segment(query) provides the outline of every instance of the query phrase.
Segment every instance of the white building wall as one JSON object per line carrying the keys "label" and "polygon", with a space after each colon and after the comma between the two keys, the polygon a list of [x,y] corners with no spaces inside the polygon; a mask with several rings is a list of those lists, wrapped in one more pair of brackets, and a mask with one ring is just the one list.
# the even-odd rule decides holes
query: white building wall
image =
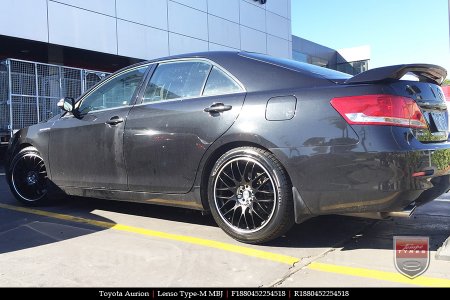
{"label": "white building wall", "polygon": [[245,50],[271,54],[277,56],[290,58],[292,50],[290,0],[269,0],[262,6],[259,1],[247,0],[56,0],[0,0],[0,6],[5,12],[0,19],[0,35],[11,36],[107,53],[144,59],[149,59],[186,52],[214,50]]}
{"label": "white building wall", "polygon": [[363,45],[363,46],[348,48],[337,50],[337,51],[341,57],[338,57],[338,63],[353,62],[359,61],[370,60],[371,54],[371,49],[369,45]]}

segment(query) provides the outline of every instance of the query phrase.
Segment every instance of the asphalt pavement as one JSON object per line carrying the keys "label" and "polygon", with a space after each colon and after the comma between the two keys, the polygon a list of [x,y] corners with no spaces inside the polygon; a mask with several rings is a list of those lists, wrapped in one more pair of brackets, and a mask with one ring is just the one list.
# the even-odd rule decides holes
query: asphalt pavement
{"label": "asphalt pavement", "polygon": [[[254,246],[240,243],[227,236],[214,222],[211,216],[203,216],[200,212],[161,206],[68,197],[64,198],[57,204],[32,209],[23,207],[15,201],[0,170],[0,286],[7,287],[53,286],[62,287],[134,287],[298,287],[421,286],[450,286],[450,262],[436,253],[450,235],[450,194],[446,194],[437,200],[418,209],[412,218],[406,219],[372,220],[341,216],[328,216],[318,217],[296,226],[283,237],[266,245]],[[430,266],[424,274],[412,280],[398,273],[394,265],[393,236],[426,236],[430,238]]]}

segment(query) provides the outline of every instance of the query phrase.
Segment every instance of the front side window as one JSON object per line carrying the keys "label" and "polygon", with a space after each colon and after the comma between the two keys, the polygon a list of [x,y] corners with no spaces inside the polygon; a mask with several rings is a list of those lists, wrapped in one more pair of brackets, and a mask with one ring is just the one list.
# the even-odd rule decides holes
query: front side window
{"label": "front side window", "polygon": [[78,109],[80,114],[85,114],[91,111],[95,111],[99,110],[108,109],[130,105],[134,94],[144,77],[147,67],[147,66],[141,67],[126,71],[111,79],[98,87],[85,98],[82,101]]}
{"label": "front side window", "polygon": [[188,98],[200,96],[207,77],[211,69],[211,65],[205,62],[193,61],[179,61],[160,64],[156,69],[145,90],[143,102],[145,103],[183,98]]}
{"label": "front side window", "polygon": [[223,95],[224,94],[236,93],[242,91],[241,87],[232,79],[222,71],[216,67],[213,67],[207,81],[203,94],[205,96]]}

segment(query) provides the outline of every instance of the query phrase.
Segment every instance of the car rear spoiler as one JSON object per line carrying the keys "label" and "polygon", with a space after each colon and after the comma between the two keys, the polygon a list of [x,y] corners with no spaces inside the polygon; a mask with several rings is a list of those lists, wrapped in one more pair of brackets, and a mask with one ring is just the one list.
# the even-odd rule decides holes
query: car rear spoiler
{"label": "car rear spoiler", "polygon": [[397,65],[378,68],[366,71],[355,76],[345,81],[345,84],[372,83],[372,82],[387,81],[398,80],[408,73],[411,73],[418,77],[421,82],[426,82],[441,85],[446,78],[448,72],[443,68],[437,65],[425,64],[405,64],[401,65]]}

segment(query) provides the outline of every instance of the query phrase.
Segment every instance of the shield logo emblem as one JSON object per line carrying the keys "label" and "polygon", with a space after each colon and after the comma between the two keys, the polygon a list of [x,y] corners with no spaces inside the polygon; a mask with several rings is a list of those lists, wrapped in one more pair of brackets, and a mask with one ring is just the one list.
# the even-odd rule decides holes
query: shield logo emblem
{"label": "shield logo emblem", "polygon": [[424,273],[428,268],[430,259],[429,254],[429,237],[409,236],[394,236],[394,261],[396,269],[402,274],[412,279]]}

